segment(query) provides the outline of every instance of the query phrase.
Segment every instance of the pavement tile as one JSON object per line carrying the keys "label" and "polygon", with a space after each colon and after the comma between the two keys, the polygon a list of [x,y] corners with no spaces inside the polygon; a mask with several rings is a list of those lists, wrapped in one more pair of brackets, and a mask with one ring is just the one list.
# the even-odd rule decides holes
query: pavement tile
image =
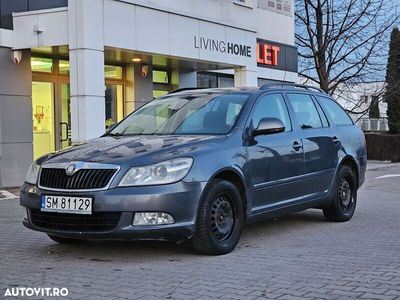
{"label": "pavement tile", "polygon": [[287,299],[383,299],[400,299],[400,239],[396,238],[400,231],[399,204],[400,186],[397,178],[374,179],[389,172],[400,173],[399,164],[388,169],[374,168],[367,172],[366,182],[359,192],[356,213],[350,222],[342,223],[326,222],[320,210],[315,209],[249,225],[245,227],[237,249],[231,254],[215,257],[195,255],[187,246],[170,243],[127,241],[91,241],[78,245],[60,245],[50,240],[45,234],[25,229],[21,223],[25,213],[16,200],[0,200],[0,298],[2,298],[7,287],[68,287],[70,298],[93,299]]}

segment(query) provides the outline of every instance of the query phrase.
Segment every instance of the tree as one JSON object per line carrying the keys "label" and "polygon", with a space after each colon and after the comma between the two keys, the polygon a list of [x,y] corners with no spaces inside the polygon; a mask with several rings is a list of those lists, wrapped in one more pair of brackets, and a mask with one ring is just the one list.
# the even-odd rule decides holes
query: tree
{"label": "tree", "polygon": [[385,97],[387,101],[388,106],[387,111],[389,130],[390,133],[396,134],[400,133],[400,32],[398,28],[393,28],[391,35],[389,51],[387,67],[386,82],[387,82],[386,95]]}
{"label": "tree", "polygon": [[389,32],[399,18],[396,1],[384,0],[296,0],[296,41],[299,51],[299,74],[308,80],[317,85],[332,96],[340,86],[350,85],[361,82],[376,81],[377,74],[383,79],[382,69],[384,69],[386,48],[388,43]]}
{"label": "tree", "polygon": [[369,118],[378,119],[380,118],[379,102],[379,98],[376,96],[372,96],[371,105],[370,103],[369,112]]}

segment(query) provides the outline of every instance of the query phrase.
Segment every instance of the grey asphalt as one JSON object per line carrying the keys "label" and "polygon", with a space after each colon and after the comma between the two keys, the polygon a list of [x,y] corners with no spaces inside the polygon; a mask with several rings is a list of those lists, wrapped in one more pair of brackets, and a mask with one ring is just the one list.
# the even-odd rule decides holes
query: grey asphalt
{"label": "grey asphalt", "polygon": [[68,298],[97,299],[264,299],[400,299],[400,164],[370,162],[366,182],[359,192],[356,212],[352,220],[346,223],[332,223],[325,221],[321,211],[309,210],[280,218],[250,225],[245,228],[239,245],[233,253],[216,257],[195,255],[189,246],[162,242],[118,242],[96,241],[78,245],[59,245],[52,241],[44,234],[26,229],[20,224],[25,213],[16,200],[0,200],[0,299],[9,287],[67,287],[69,291]]}

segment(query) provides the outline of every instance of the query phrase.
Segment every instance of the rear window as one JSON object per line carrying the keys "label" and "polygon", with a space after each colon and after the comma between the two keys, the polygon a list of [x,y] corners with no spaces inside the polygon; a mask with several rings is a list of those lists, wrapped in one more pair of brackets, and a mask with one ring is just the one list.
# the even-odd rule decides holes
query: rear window
{"label": "rear window", "polygon": [[325,111],[335,125],[353,125],[353,123],[351,119],[344,110],[341,106],[331,99],[325,97],[317,96],[317,98]]}

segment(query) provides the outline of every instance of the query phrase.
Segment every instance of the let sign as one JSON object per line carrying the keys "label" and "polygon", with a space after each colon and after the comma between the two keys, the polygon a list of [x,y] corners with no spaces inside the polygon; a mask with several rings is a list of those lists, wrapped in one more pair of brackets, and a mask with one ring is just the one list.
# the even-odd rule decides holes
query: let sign
{"label": "let sign", "polygon": [[280,47],[278,46],[265,43],[257,42],[256,50],[257,56],[257,63],[260,64],[272,66],[277,66],[279,62],[278,60],[280,49]]}

